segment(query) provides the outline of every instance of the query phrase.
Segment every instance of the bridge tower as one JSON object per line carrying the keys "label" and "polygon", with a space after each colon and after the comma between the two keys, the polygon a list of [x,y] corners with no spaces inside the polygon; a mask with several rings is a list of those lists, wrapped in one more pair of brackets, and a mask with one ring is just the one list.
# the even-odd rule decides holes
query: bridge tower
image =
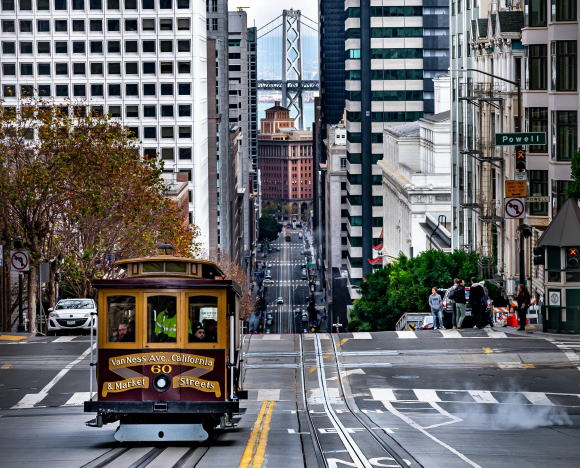
{"label": "bridge tower", "polygon": [[[282,71],[282,105],[290,109],[291,113],[295,113],[298,124],[298,128],[304,128],[303,115],[303,107],[302,88],[300,85],[302,82],[302,57],[301,24],[301,10],[289,9],[291,10],[283,10],[282,19],[283,32]],[[288,87],[288,80],[294,80],[299,83],[299,86],[293,87]]]}

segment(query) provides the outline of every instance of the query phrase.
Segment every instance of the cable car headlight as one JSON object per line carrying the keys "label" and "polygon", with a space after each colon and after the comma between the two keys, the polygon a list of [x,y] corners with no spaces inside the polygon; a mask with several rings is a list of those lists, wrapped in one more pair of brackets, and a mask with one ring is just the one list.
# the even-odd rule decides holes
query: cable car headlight
{"label": "cable car headlight", "polygon": [[164,374],[159,374],[154,377],[153,382],[153,387],[159,392],[163,392],[168,390],[170,386],[170,378]]}

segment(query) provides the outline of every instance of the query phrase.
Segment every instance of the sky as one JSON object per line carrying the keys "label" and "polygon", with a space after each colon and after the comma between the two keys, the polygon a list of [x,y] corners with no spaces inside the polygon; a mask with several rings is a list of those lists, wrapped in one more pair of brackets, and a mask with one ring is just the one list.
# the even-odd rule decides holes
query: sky
{"label": "sky", "polygon": [[245,10],[248,16],[248,26],[254,26],[254,24],[259,28],[278,16],[281,15],[283,9],[300,9],[303,14],[317,22],[317,18],[318,0],[229,0],[229,10],[236,10],[238,6],[250,7]]}

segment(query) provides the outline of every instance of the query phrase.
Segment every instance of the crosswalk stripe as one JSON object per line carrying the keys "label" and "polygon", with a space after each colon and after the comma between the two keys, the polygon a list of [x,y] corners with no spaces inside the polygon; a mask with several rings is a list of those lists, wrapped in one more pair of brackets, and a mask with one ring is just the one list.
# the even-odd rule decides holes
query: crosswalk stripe
{"label": "crosswalk stripe", "polygon": [[281,338],[280,334],[268,334],[262,336],[262,340],[272,341],[276,340],[280,340]]}
{"label": "crosswalk stripe", "polygon": [[353,332],[352,335],[354,339],[372,339],[372,335],[368,332]]}
{"label": "crosswalk stripe", "polygon": [[477,402],[480,403],[498,403],[498,402],[493,396],[490,391],[470,390],[468,390],[469,395]]}
{"label": "crosswalk stripe", "polygon": [[82,406],[84,405],[84,401],[86,401],[90,399],[90,392],[75,392],[71,398],[63,405],[66,406]]}
{"label": "crosswalk stripe", "polygon": [[443,338],[463,338],[463,337],[459,331],[450,329],[449,330],[445,329],[442,329],[438,331],[442,334]]}
{"label": "crosswalk stripe", "polygon": [[32,394],[27,394],[15,405],[10,408],[12,409],[29,409],[33,408],[45,398],[49,393],[34,393]]}
{"label": "crosswalk stripe", "polygon": [[74,336],[62,336],[60,337],[59,337],[54,340],[53,339],[53,343],[64,342],[69,342],[78,337]]}
{"label": "crosswalk stripe", "polygon": [[526,398],[531,403],[535,405],[544,405],[553,406],[553,402],[547,397],[545,393],[537,392],[522,392],[522,393]]}
{"label": "crosswalk stripe", "polygon": [[441,400],[437,394],[436,390],[428,389],[414,389],[413,391],[417,397],[418,401],[431,402],[441,402]]}
{"label": "crosswalk stripe", "polygon": [[414,331],[396,331],[397,334],[399,338],[404,339],[415,339],[418,337],[417,336]]}
{"label": "crosswalk stripe", "polygon": [[507,338],[507,335],[503,332],[495,331],[494,329],[490,328],[484,328],[485,333],[491,338]]}
{"label": "crosswalk stripe", "polygon": [[257,401],[263,401],[267,400],[278,401],[280,400],[280,389],[260,389],[259,391],[258,389]]}
{"label": "crosswalk stripe", "polygon": [[382,388],[370,388],[371,395],[374,400],[385,401],[398,401],[392,389]]}

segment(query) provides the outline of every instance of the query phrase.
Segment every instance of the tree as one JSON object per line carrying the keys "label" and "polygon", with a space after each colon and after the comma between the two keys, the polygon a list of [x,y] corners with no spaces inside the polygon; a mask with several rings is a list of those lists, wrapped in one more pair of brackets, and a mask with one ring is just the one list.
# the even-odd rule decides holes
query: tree
{"label": "tree", "polygon": [[41,101],[21,102],[19,108],[3,107],[0,119],[0,212],[5,213],[8,221],[2,225],[4,238],[22,237],[31,257],[28,294],[28,315],[30,331],[36,331],[37,267],[40,262],[51,262],[53,279],[59,271],[74,295],[87,296],[90,292],[90,281],[97,276],[111,274],[113,257],[120,255],[148,254],[154,251],[158,242],[171,242],[179,253],[192,255],[191,249],[196,232],[179,219],[176,209],[164,195],[164,185],[157,160],[140,160],[136,141],[128,130],[102,116],[85,115],[82,109],[75,107],[76,115],[70,115],[68,108],[53,106]]}
{"label": "tree", "polygon": [[237,263],[231,260],[226,256],[222,254],[216,263],[222,270],[226,278],[235,281],[241,290],[240,307],[240,318],[245,319],[249,317],[254,310],[256,302],[252,295],[248,278],[243,268]]}
{"label": "tree", "polygon": [[573,199],[580,200],[580,149],[574,153],[571,163],[571,169],[572,181],[569,186],[568,191],[568,196]]}
{"label": "tree", "polygon": [[460,251],[447,253],[436,250],[428,250],[414,258],[410,259],[403,255],[383,268],[366,277],[361,286],[362,297],[355,302],[349,325],[350,331],[393,330],[402,313],[428,310],[428,297],[432,287],[450,287],[455,277],[468,279],[477,274],[477,254]]}
{"label": "tree", "polygon": [[282,230],[282,225],[277,222],[273,216],[261,216],[258,221],[259,233],[259,241],[261,242],[265,241],[269,242],[274,241]]}

